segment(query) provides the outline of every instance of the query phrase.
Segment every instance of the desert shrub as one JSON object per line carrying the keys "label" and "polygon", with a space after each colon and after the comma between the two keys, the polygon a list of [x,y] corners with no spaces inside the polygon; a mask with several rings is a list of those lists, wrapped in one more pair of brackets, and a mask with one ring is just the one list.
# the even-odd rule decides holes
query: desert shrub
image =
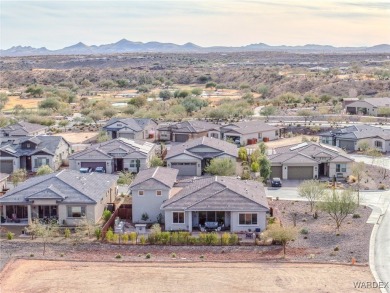
{"label": "desert shrub", "polygon": [[129,235],[129,239],[133,245],[136,241],[137,237],[137,233],[135,232],[130,232]]}
{"label": "desert shrub", "polygon": [[353,214],[352,218],[356,219],[361,217],[360,214]]}
{"label": "desert shrub", "polygon": [[337,245],[334,249],[334,251],[339,251],[339,247]]}
{"label": "desert shrub", "polygon": [[122,257],[122,255],[120,254],[118,254],[114,257],[117,259],[121,259]]}
{"label": "desert shrub", "polygon": [[141,235],[139,239],[140,244],[145,245],[147,241],[146,242],[146,237],[143,235]]}
{"label": "desert shrub", "polygon": [[151,253],[147,253],[145,257],[146,259],[150,259],[151,257]]}
{"label": "desert shrub", "polygon": [[214,233],[205,233],[207,234],[201,233],[199,236],[200,242],[205,245],[215,245],[219,244],[218,234],[213,232]]}
{"label": "desert shrub", "polygon": [[111,211],[107,210],[104,210],[103,214],[103,218],[106,223],[110,218],[112,214]]}
{"label": "desert shrub", "polygon": [[239,241],[238,235],[233,233],[232,234],[231,232],[229,241],[230,245],[237,245]]}
{"label": "desert shrub", "polygon": [[170,236],[171,238],[171,244],[178,244],[178,241],[179,237],[178,232],[173,232],[173,234],[172,232]]}
{"label": "desert shrub", "polygon": [[69,238],[71,233],[70,229],[68,228],[67,227],[64,231],[64,236],[65,238]]}
{"label": "desert shrub", "polygon": [[176,254],[175,253],[171,253],[171,258],[176,258]]}
{"label": "desert shrub", "polygon": [[385,190],[386,188],[387,187],[383,184],[379,184],[378,189],[381,190]]}
{"label": "desert shrub", "polygon": [[61,252],[60,257],[64,257],[64,253],[62,253]]}
{"label": "desert shrub", "polygon": [[106,240],[110,242],[111,241],[113,241],[114,237],[114,233],[111,227],[110,227],[106,233],[105,238]]}
{"label": "desert shrub", "polygon": [[9,231],[8,233],[7,231],[7,238],[8,240],[12,240],[13,239],[15,234]]}
{"label": "desert shrub", "polygon": [[197,238],[193,236],[189,236],[187,240],[187,243],[190,245],[194,245],[198,243],[198,238]]}
{"label": "desert shrub", "polygon": [[201,254],[200,259],[204,259],[204,256],[202,255]]}
{"label": "desert shrub", "polygon": [[119,241],[119,236],[121,235],[117,234],[115,234],[114,232],[112,241],[116,243]]}
{"label": "desert shrub", "polygon": [[190,233],[185,231],[180,231],[182,232],[178,232],[178,240],[179,244],[187,244],[187,240],[190,235]]}
{"label": "desert shrub", "polygon": [[97,240],[101,239],[102,235],[102,231],[100,227],[99,227],[95,229],[94,234]]}
{"label": "desert shrub", "polygon": [[304,228],[302,229],[301,229],[300,233],[304,235],[307,235],[309,233],[308,229]]}
{"label": "desert shrub", "polygon": [[122,234],[121,237],[121,239],[123,243],[127,243],[129,240],[129,235],[127,234]]}
{"label": "desert shrub", "polygon": [[34,254],[30,254],[30,257],[34,257]]}
{"label": "desert shrub", "polygon": [[225,233],[222,234],[221,239],[221,244],[224,245],[229,245],[230,243],[230,233],[225,232]]}
{"label": "desert shrub", "polygon": [[269,216],[268,221],[269,226],[270,224],[274,224],[276,220],[275,217],[270,217]]}
{"label": "desert shrub", "polygon": [[161,232],[160,239],[160,243],[164,245],[168,244],[170,240],[170,233],[168,232]]}

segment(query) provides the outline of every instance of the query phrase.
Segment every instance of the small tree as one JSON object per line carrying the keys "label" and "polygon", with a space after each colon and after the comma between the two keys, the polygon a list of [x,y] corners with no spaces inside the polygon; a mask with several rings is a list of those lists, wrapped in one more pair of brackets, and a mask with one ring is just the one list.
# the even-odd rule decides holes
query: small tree
{"label": "small tree", "polygon": [[97,138],[97,142],[101,143],[109,140],[110,139],[107,133],[108,132],[102,131],[100,131]]}
{"label": "small tree", "polygon": [[156,156],[153,156],[150,161],[150,167],[154,167],[163,166],[163,164],[164,164],[162,159]]}
{"label": "small tree", "polygon": [[50,237],[56,236],[58,234],[59,228],[57,224],[53,222],[51,222],[48,224],[44,224],[39,221],[39,219],[35,219],[26,229],[28,232],[37,237],[42,239],[43,245],[43,255],[45,254],[46,246],[47,243]]}
{"label": "small tree", "polygon": [[305,198],[309,201],[310,205],[310,212],[312,212],[316,202],[320,200],[325,193],[326,191],[326,184],[320,182],[315,180],[309,180],[302,182],[298,187],[298,193],[301,197]]}
{"label": "small tree", "polygon": [[307,121],[309,118],[309,117],[313,116],[313,112],[310,110],[306,109],[302,109],[297,112],[298,117],[299,116],[300,116],[304,118],[305,124],[306,126]]}
{"label": "small tree", "polygon": [[54,172],[50,167],[50,166],[47,165],[44,165],[40,166],[37,170],[36,175],[40,176],[43,175],[50,174]]}
{"label": "small tree", "polygon": [[370,147],[369,143],[366,141],[361,141],[357,143],[358,150],[363,151],[361,152],[366,152]]}
{"label": "small tree", "polygon": [[70,123],[69,122],[68,120],[62,120],[59,122],[59,126],[64,128],[64,132],[66,130],[66,126]]}
{"label": "small tree", "polygon": [[364,162],[354,162],[351,169],[352,169],[352,173],[354,177],[355,175],[357,182],[357,194],[358,206],[360,203],[360,186],[361,180],[365,173],[365,166]]}
{"label": "small tree", "polygon": [[269,160],[266,155],[262,155],[258,160],[260,167],[260,175],[263,179],[265,181],[268,179],[271,173],[271,165]]}
{"label": "small tree", "polygon": [[264,142],[260,142],[259,144],[258,142],[258,147],[260,151],[260,152],[262,155],[266,155],[267,147],[267,146]]}
{"label": "small tree", "polygon": [[271,238],[276,241],[281,243],[283,247],[283,252],[284,258],[286,255],[286,247],[289,241],[294,240],[297,236],[298,232],[296,228],[292,227],[284,227],[279,224],[275,223],[270,225],[265,233],[266,236]]}
{"label": "small tree", "polygon": [[132,173],[128,172],[120,172],[119,175],[119,179],[117,181],[118,184],[121,185],[130,185],[132,182],[134,178],[134,175]]}
{"label": "small tree", "polygon": [[24,169],[17,169],[11,174],[12,180],[13,185],[16,187],[20,182],[24,182],[26,180],[27,176],[27,171]]}
{"label": "small tree", "polygon": [[277,109],[275,108],[277,107],[271,106],[267,106],[263,107],[260,111],[259,114],[266,117],[266,122],[270,121],[269,120],[269,116],[275,115]]}
{"label": "small tree", "polygon": [[205,172],[213,175],[226,176],[230,176],[235,175],[236,171],[236,163],[232,160],[228,158],[216,158],[211,160],[210,164],[205,168]]}
{"label": "small tree", "polygon": [[251,171],[254,172],[259,172],[260,168],[259,163],[257,161],[253,161],[255,162],[252,162],[251,167]]}
{"label": "small tree", "polygon": [[331,218],[335,220],[336,228],[338,231],[344,219],[350,214],[354,213],[358,206],[356,198],[353,191],[348,189],[338,192],[334,189],[330,192],[326,192],[324,196],[322,201],[318,203],[319,209],[329,214]]}
{"label": "small tree", "polygon": [[240,147],[238,151],[238,156],[242,161],[246,161],[248,157],[247,150],[245,147]]}
{"label": "small tree", "polygon": [[76,233],[79,234],[80,239],[86,235],[90,238],[93,236],[97,227],[93,221],[89,220],[85,217],[78,222],[76,229]]}

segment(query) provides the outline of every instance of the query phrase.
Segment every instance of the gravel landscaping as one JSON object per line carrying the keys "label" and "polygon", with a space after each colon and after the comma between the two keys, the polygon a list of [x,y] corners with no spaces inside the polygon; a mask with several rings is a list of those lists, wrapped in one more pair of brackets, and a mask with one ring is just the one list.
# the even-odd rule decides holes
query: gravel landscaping
{"label": "gravel landscaping", "polygon": [[[360,185],[360,189],[363,190],[380,190],[389,189],[390,185],[390,171],[384,168],[377,166],[366,164],[365,165],[365,173],[361,180]],[[351,186],[356,186],[358,182],[351,182],[351,180],[349,180]],[[354,177],[352,176],[351,175],[350,179]]]}
{"label": "gravel landscaping", "polygon": [[299,232],[296,240],[289,243],[286,254],[290,255],[291,248],[308,250],[312,255],[308,256],[316,261],[335,262],[351,262],[353,256],[357,263],[368,263],[369,255],[369,241],[373,225],[366,222],[371,212],[370,208],[362,206],[359,207],[355,214],[359,214],[360,218],[355,218],[351,215],[347,216],[340,228],[340,231],[336,231],[335,221],[327,214],[322,212],[318,212],[318,218],[314,219],[310,210],[309,202],[279,201],[271,201],[270,206],[274,208],[274,216],[280,218],[284,226],[293,226],[292,212],[297,213],[296,226]]}

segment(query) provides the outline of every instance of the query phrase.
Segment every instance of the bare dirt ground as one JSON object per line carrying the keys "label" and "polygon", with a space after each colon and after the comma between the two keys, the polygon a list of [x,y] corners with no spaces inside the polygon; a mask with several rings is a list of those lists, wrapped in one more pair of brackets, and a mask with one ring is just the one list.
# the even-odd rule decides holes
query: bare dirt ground
{"label": "bare dirt ground", "polygon": [[318,142],[318,138],[317,136],[303,135],[305,136],[300,135],[299,136],[288,138],[283,138],[278,140],[272,141],[267,142],[265,143],[269,149],[274,148],[296,144],[302,143],[302,138],[305,137],[309,140],[314,137]]}
{"label": "bare dirt ground", "polygon": [[82,132],[78,133],[76,132],[73,132],[69,133],[63,133],[53,134],[56,136],[61,136],[66,140],[71,143],[75,144],[82,143],[87,140],[91,139],[93,137],[98,135],[98,133],[96,132]]}
{"label": "bare dirt ground", "polygon": [[4,111],[12,110],[16,105],[22,105],[24,108],[29,109],[33,109],[37,108],[39,101],[40,103],[43,99],[36,98],[22,99],[21,100],[20,96],[8,96],[9,99],[4,108]]}
{"label": "bare dirt ground", "polygon": [[[29,260],[19,259],[9,264],[0,277],[2,292],[125,292],[174,292],[179,290],[183,292],[351,292],[355,291],[354,282],[365,281],[374,281],[368,267],[321,264],[252,263],[227,263],[205,262],[188,263],[179,261],[170,263],[145,262],[141,263],[117,262],[83,262],[61,261]],[[363,292],[378,292],[366,288]]]}

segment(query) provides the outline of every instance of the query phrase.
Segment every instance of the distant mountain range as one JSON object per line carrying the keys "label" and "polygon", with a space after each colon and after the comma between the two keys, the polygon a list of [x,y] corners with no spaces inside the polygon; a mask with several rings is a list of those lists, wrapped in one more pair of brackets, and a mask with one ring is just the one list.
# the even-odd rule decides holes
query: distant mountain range
{"label": "distant mountain range", "polygon": [[390,53],[390,45],[384,44],[368,47],[337,47],[326,45],[321,45],[309,44],[302,46],[272,46],[262,43],[254,44],[238,47],[226,47],[222,46],[206,47],[202,47],[192,43],[187,43],[183,45],[179,45],[172,43],[149,42],[145,43],[139,42],[135,42],[123,39],[115,43],[100,45],[93,45],[89,46],[81,42],[74,45],[57,50],[50,50],[44,47],[40,48],[35,48],[28,46],[15,46],[9,49],[4,50],[0,50],[0,56],[21,56],[44,55],[81,55],[104,54],[127,53],[137,52],[138,53],[154,52],[169,53],[196,53],[219,52],[223,53],[234,52],[280,52],[303,53]]}

